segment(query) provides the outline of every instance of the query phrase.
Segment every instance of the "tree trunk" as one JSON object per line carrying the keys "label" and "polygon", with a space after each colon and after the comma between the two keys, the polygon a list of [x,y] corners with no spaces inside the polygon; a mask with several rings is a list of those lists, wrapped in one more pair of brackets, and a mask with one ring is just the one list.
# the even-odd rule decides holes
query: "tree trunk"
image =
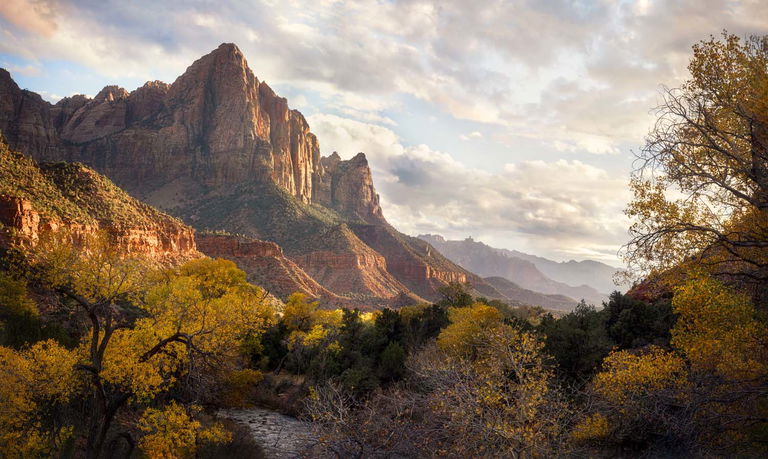
{"label": "tree trunk", "polygon": [[768,211],[768,124],[758,120],[752,122],[751,131],[751,159],[752,165],[751,170],[756,186],[755,197],[758,209],[762,211]]}
{"label": "tree trunk", "polygon": [[108,433],[115,416],[120,407],[128,400],[129,396],[123,393],[110,403],[107,406],[103,413],[95,413],[89,432],[86,451],[86,459],[98,459],[101,455],[102,450]]}

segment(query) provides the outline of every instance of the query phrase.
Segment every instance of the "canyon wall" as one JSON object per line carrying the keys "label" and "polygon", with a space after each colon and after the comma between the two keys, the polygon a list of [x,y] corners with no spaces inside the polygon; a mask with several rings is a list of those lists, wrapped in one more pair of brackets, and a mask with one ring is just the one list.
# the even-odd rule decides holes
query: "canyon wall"
{"label": "canyon wall", "polygon": [[230,259],[246,272],[249,281],[263,287],[269,292],[279,298],[284,299],[294,292],[301,292],[314,299],[319,299],[325,302],[338,302],[342,299],[328,290],[305,272],[295,263],[284,256],[283,251],[278,245],[272,242],[258,240],[242,236],[223,234],[202,234],[196,236],[197,246],[201,252],[211,257]]}
{"label": "canyon wall", "polygon": [[178,179],[193,179],[211,187],[269,177],[291,194],[306,202],[311,201],[313,176],[319,165],[319,146],[301,113],[288,108],[287,102],[254,76],[239,49],[232,44],[223,44],[216,50],[196,61],[171,86],[154,80],[131,92],[116,86],[107,86],[93,99],[77,96],[62,99],[53,106],[32,92],[20,90],[6,71],[0,72],[0,127],[12,147],[41,160],[82,161],[105,173],[130,191],[149,184],[156,187]]}

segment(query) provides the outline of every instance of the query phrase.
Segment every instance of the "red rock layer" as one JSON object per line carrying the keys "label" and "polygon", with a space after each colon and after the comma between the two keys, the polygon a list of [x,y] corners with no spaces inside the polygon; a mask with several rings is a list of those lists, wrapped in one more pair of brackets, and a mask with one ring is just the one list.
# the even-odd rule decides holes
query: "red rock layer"
{"label": "red rock layer", "polygon": [[292,256],[296,263],[315,279],[330,290],[340,295],[350,296],[368,296],[388,299],[410,290],[389,273],[386,259],[361,241],[343,224],[322,236],[333,250],[315,250],[308,253]]}
{"label": "red rock layer", "polygon": [[322,286],[292,261],[285,257],[281,248],[275,243],[253,239],[241,236],[206,234],[197,234],[196,239],[199,250],[209,256],[230,259],[246,272],[249,281],[261,286],[274,295],[284,300],[290,294],[296,292],[302,292],[313,298],[320,299],[326,302],[340,302],[340,298]]}
{"label": "red rock layer", "polygon": [[75,243],[81,243],[89,236],[101,230],[108,232],[114,239],[118,247],[128,253],[142,256],[155,261],[172,263],[199,257],[194,238],[194,229],[181,224],[175,224],[168,221],[142,227],[116,226],[102,223],[86,224],[49,217],[37,211],[29,200],[12,196],[0,196],[0,244],[6,247],[13,243],[28,244],[33,246],[46,234],[65,232],[70,235]]}
{"label": "red rock layer", "polygon": [[429,299],[437,298],[437,288],[450,282],[465,283],[469,281],[473,283],[478,283],[478,278],[449,262],[428,244],[422,241],[403,235],[387,225],[354,225],[353,230],[360,239],[385,257],[388,264],[388,271],[408,288],[417,294]]}

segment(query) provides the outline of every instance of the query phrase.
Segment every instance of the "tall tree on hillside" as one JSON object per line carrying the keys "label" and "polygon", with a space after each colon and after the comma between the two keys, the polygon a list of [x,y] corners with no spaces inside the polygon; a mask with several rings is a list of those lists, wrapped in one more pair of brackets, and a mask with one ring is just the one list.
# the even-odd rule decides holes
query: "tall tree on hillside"
{"label": "tall tree on hillside", "polygon": [[664,90],[662,103],[657,109],[658,118],[639,156],[640,166],[630,182],[635,196],[626,212],[635,221],[630,230],[632,239],[625,249],[625,258],[638,275],[654,270],[664,270],[687,261],[708,265],[716,273],[738,274],[742,279],[766,280],[768,272],[768,37],[751,37],[743,40],[725,32],[720,40],[713,37],[694,46],[689,68],[691,77],[678,88]]}

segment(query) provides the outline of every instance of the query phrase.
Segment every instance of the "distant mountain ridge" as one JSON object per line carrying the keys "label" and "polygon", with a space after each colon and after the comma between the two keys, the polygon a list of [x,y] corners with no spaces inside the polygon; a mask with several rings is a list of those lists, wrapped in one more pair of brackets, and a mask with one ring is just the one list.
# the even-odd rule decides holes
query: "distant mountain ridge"
{"label": "distant mountain ridge", "polygon": [[[575,262],[562,264],[536,256],[492,247],[471,238],[463,240],[447,240],[440,235],[422,234],[419,238],[428,242],[451,260],[469,270],[485,278],[500,277],[509,280],[521,287],[541,294],[560,295],[577,300],[583,299],[590,303],[599,305],[613,289],[601,292],[596,286],[607,287],[606,276],[601,277],[597,276],[591,282],[578,285],[571,285],[561,280],[568,271],[562,267],[575,266],[577,270],[596,263],[603,273],[605,264],[597,262]],[[557,281],[542,271],[556,273]],[[595,275],[594,269],[589,275]],[[574,274],[571,278],[580,278]],[[514,256],[515,252],[521,256]],[[540,265],[546,267],[541,270]],[[612,269],[611,276],[616,269]]]}
{"label": "distant mountain ridge", "polygon": [[611,292],[615,290],[625,290],[629,287],[625,285],[617,285],[614,280],[614,275],[621,270],[617,268],[594,260],[590,260],[557,262],[546,258],[514,250],[502,249],[495,249],[502,253],[511,257],[529,261],[535,265],[542,273],[553,280],[571,285],[588,285],[602,292]]}
{"label": "distant mountain ridge", "polygon": [[551,294],[544,294],[523,288],[508,279],[502,277],[492,276],[483,279],[490,284],[503,295],[508,298],[525,305],[531,305],[540,306],[546,309],[552,309],[560,311],[572,311],[577,304],[575,299],[563,295]]}

